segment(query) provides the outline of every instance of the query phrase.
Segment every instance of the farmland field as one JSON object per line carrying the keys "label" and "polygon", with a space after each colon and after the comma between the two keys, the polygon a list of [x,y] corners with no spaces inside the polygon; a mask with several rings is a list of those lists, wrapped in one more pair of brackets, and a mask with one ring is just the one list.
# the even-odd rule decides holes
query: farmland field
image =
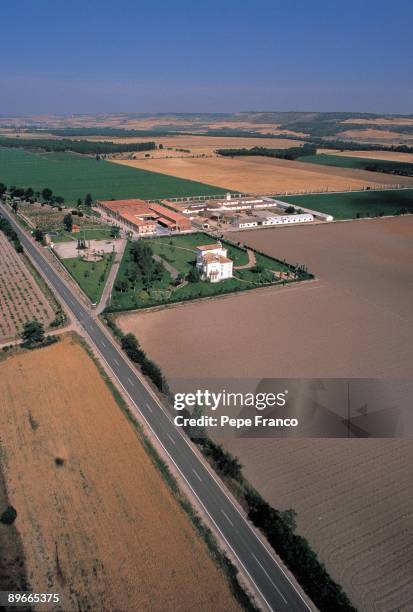
{"label": "farmland field", "polygon": [[300,206],[331,214],[337,219],[350,219],[355,218],[358,214],[362,217],[384,215],[393,215],[398,213],[402,209],[413,210],[413,189],[405,189],[401,190],[384,190],[380,191],[372,190],[368,191],[330,194],[304,195],[282,197],[284,201]]}
{"label": "farmland field", "polygon": [[[116,316],[122,330],[134,332],[149,357],[158,363],[168,378],[199,378],[201,371],[204,378],[338,377],[413,378],[413,325],[411,317],[413,298],[413,271],[411,263],[413,244],[413,217],[385,219],[240,232],[238,238],[252,247],[291,261],[305,261],[318,279],[314,282],[245,293],[219,300],[194,303],[154,312],[131,313]],[[368,611],[409,610],[408,603],[413,596],[408,563],[413,534],[411,497],[409,487],[413,445],[410,441],[374,440],[350,441],[351,446],[344,440],[243,440],[225,440],[231,451],[239,457],[249,481],[276,507],[297,509],[298,533],[307,537],[332,576],[340,583],[358,609]]]}
{"label": "farmland field", "polygon": [[324,191],[322,190],[343,191],[362,188],[366,186],[379,186],[385,184],[404,184],[413,186],[413,178],[397,176],[390,177],[381,173],[345,168],[330,167],[289,160],[254,156],[254,157],[233,158],[223,157],[117,160],[113,160],[116,164],[149,170],[186,179],[202,181],[235,191],[258,193],[274,193]]}
{"label": "farmland field", "polygon": [[379,171],[388,173],[399,172],[403,172],[409,176],[413,176],[413,163],[409,163],[398,161],[379,160],[365,157],[361,158],[356,156],[342,156],[321,153],[298,158],[299,161],[329,166],[344,168],[351,168],[363,170],[368,170],[373,166]]}
{"label": "farmland field", "polygon": [[119,199],[137,197],[146,199],[180,196],[218,194],[224,191],[220,188],[192,181],[178,179],[147,171],[122,167],[102,160],[98,161],[94,158],[70,153],[31,153],[23,150],[0,148],[0,181],[6,184],[32,188],[40,191],[45,187],[51,188],[55,194],[63,196],[68,203],[75,203],[79,197],[83,199],[87,193],[91,193],[94,199]]}
{"label": "farmland field", "polygon": [[[199,280],[195,282],[186,282],[184,278],[195,266],[197,246],[217,241],[207,235],[199,232],[191,234],[169,237],[160,237],[144,240],[150,246],[154,255],[160,258],[164,266],[161,278],[152,282],[149,288],[145,286],[142,280],[138,282],[135,276],[131,250],[133,243],[128,243],[119,269],[112,294],[111,309],[116,311],[137,308],[141,308],[219,295],[236,291],[243,291],[256,288],[265,284],[273,284],[281,282],[278,273],[288,273],[288,266],[275,259],[256,254],[256,263],[262,267],[264,271],[259,271],[254,268],[236,270],[236,266],[243,266],[248,264],[248,255],[245,249],[226,243],[222,245],[228,249],[228,256],[234,261],[234,277],[217,283],[212,283]],[[172,267],[175,273],[181,275],[184,282],[181,286],[174,287],[171,283],[172,279],[169,272],[165,269],[168,265]],[[121,290],[117,289],[118,283],[124,283],[126,288]],[[292,282],[295,278],[291,277],[284,282]]]}
{"label": "farmland field", "polygon": [[0,466],[5,478],[9,501],[17,510],[16,528],[21,538],[29,583],[36,592],[61,593],[61,604],[47,609],[54,610],[152,610],[156,612],[175,609],[190,610],[215,609],[233,611],[239,609],[222,573],[217,569],[203,542],[146,452],[142,438],[119,408],[94,363],[77,342],[69,336],[52,346],[31,352],[18,353],[0,362],[0,422],[3,456]]}
{"label": "farmland field", "polygon": [[[46,204],[20,202],[18,206],[19,213],[25,217],[32,225],[41,229],[46,232],[53,231],[61,231],[63,235],[63,219],[69,211],[63,207],[61,211],[57,207]],[[73,223],[79,225],[81,228],[86,227],[92,229],[106,229],[108,227],[99,222],[97,218],[88,218],[88,216],[78,217],[80,216],[73,216]],[[66,239],[70,239],[68,235]]]}
{"label": "farmland field", "polygon": [[405,153],[393,151],[377,151],[373,150],[357,151],[341,151],[333,149],[318,149],[317,153],[326,153],[340,157],[347,157],[368,158],[389,161],[412,163],[413,165],[413,153]]}
{"label": "farmland field", "polygon": [[16,338],[23,328],[25,323],[35,319],[42,323],[47,327],[55,317],[52,307],[28,269],[22,256],[17,253],[12,245],[1,231],[0,234],[0,342]]}

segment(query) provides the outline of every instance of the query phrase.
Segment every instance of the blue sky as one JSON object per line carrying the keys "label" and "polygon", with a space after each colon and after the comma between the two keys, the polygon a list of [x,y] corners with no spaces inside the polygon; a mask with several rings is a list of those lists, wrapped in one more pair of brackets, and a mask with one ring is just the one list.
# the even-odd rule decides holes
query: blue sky
{"label": "blue sky", "polygon": [[287,1],[271,0],[172,0],[166,1],[114,0],[3,0],[1,14],[0,59],[0,114],[131,112],[223,112],[255,110],[302,110],[413,113],[413,3],[409,0],[291,0]]}

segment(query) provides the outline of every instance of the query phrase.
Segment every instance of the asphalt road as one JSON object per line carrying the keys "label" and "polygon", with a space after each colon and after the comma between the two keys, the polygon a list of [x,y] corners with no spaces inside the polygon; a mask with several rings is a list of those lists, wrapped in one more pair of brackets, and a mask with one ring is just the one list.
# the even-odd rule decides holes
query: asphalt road
{"label": "asphalt road", "polygon": [[190,488],[221,535],[253,583],[264,604],[271,610],[292,612],[310,609],[270,552],[234,504],[218,479],[204,464],[195,453],[185,435],[178,429],[152,392],[137,375],[134,369],[115,344],[102,329],[102,324],[92,316],[65,282],[21,229],[7,209],[2,205],[0,212],[10,220],[19,235],[23,247],[61,302],[66,304],[85,331],[90,341],[98,351],[112,372],[164,449],[186,483]]}

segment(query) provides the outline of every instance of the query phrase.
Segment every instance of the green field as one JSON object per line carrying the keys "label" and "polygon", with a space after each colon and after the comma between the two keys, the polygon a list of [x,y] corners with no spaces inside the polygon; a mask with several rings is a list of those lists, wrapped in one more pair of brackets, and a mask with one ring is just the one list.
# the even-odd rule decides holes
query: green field
{"label": "green field", "polygon": [[57,232],[56,235],[51,235],[52,241],[55,243],[65,242],[76,241],[80,238],[84,238],[87,240],[106,240],[111,239],[111,232],[110,228],[106,227],[98,227],[94,228],[89,228],[81,229],[80,232],[72,232],[70,233],[64,230]]}
{"label": "green field", "polygon": [[31,187],[36,191],[48,187],[57,195],[63,196],[68,203],[75,203],[79,197],[83,199],[88,192],[95,199],[108,199],[137,198],[150,199],[185,196],[223,194],[226,190],[194,181],[182,179],[162,174],[124,166],[73,153],[34,153],[17,149],[0,148],[0,181],[9,186]]}
{"label": "green field", "polygon": [[[161,278],[147,287],[134,281],[133,264],[131,257],[131,242],[129,242],[125,250],[115,283],[115,287],[112,293],[111,310],[117,311],[141,308],[195,299],[251,289],[266,285],[283,282],[276,278],[271,271],[289,271],[289,265],[267,256],[256,253],[258,268],[253,268],[241,270],[234,270],[234,277],[218,283],[212,283],[203,281],[189,282],[177,288],[173,286],[171,275],[165,269]],[[196,246],[213,243],[217,240],[201,232],[198,233],[169,237],[143,239],[151,247],[153,254],[158,255],[184,277],[194,268],[196,259]],[[248,255],[245,249],[223,241],[224,245],[228,250],[228,256],[233,260],[235,265],[243,265],[248,263]],[[127,290],[121,292],[115,288],[118,282],[126,282]]]}
{"label": "green field", "polygon": [[413,163],[381,160],[370,158],[349,157],[343,156],[323,154],[304,156],[297,158],[297,161],[329,166],[373,171],[399,175],[413,176]]}
{"label": "green field", "polygon": [[61,261],[82,289],[88,296],[92,303],[98,303],[101,297],[105,283],[113,262],[114,257],[113,253],[107,253],[101,261],[95,262],[88,262],[78,258],[61,259]]}
{"label": "green field", "polygon": [[399,190],[384,190],[380,191],[368,190],[361,192],[315,194],[300,196],[280,196],[283,201],[299,206],[308,208],[333,215],[335,219],[352,219],[358,216],[363,217],[372,217],[384,215],[395,215],[404,212],[413,212],[413,189],[403,189]]}

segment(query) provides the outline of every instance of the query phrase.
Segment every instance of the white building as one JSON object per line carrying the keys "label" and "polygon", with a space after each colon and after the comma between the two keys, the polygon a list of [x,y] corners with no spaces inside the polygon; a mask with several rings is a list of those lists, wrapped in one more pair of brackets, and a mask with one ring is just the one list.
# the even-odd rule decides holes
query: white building
{"label": "white building", "polygon": [[259,225],[257,218],[251,217],[236,217],[234,221],[234,226],[240,228],[238,229],[242,229],[256,227]]}
{"label": "white building", "polygon": [[262,221],[262,225],[265,226],[281,224],[287,224],[298,223],[311,222],[315,219],[312,214],[305,213],[303,214],[282,215],[272,216],[268,216]]}
{"label": "white building", "polygon": [[219,242],[214,244],[199,246],[197,248],[196,261],[196,265],[203,281],[208,279],[212,282],[217,282],[233,277],[233,261],[227,257],[227,249],[222,247],[222,244]]}

